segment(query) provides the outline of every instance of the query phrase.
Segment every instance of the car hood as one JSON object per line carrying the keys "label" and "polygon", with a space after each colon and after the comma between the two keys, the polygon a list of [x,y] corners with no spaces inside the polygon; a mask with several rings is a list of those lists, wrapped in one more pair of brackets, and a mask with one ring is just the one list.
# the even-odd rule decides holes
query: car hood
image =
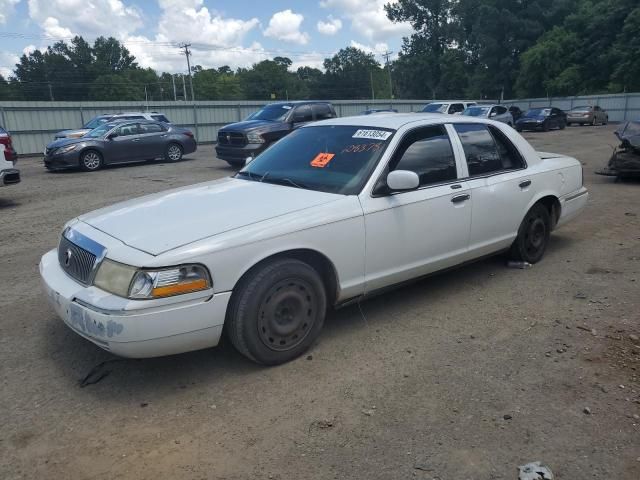
{"label": "car hood", "polygon": [[248,120],[234,123],[225,126],[219,130],[220,132],[231,131],[237,132],[260,131],[269,131],[279,129],[283,129],[285,124],[282,122],[277,121],[255,120]]}
{"label": "car hood", "polygon": [[340,195],[233,178],[228,178],[163,192],[121,203],[80,216],[79,220],[119,240],[129,246],[155,256],[200,240],[284,215],[341,199]]}
{"label": "car hood", "polygon": [[90,129],[77,129],[73,130],[66,130],[56,133],[55,138],[57,139],[62,138],[66,138],[72,135],[74,136],[83,135],[90,131]]}
{"label": "car hood", "polygon": [[87,138],[63,138],[56,140],[52,142],[47,145],[47,149],[55,148],[59,148],[67,145],[87,142]]}
{"label": "car hood", "polygon": [[535,120],[544,120],[548,117],[546,117],[542,115],[539,115],[535,116],[523,116],[518,119],[518,122],[525,122]]}

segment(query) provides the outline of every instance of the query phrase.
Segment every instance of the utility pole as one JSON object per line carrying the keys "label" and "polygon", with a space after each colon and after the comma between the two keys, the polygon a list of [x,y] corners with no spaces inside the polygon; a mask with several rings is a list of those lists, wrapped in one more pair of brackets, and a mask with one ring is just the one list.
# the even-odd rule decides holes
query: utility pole
{"label": "utility pole", "polygon": [[48,82],[49,96],[50,94],[50,101],[54,101],[54,98],[52,88],[51,82]]}
{"label": "utility pole", "polygon": [[[191,71],[190,66],[190,60],[189,58],[191,54],[191,52],[188,48],[192,45],[189,43],[182,43],[184,44],[180,44],[180,48],[184,49],[184,52],[187,60],[188,72],[190,86],[191,92],[191,100],[194,101],[194,95],[192,79]],[[186,100],[186,95],[185,98]]]}
{"label": "utility pole", "polygon": [[176,87],[175,82],[175,74],[172,74],[172,81],[174,97],[174,101],[177,101]]}
{"label": "utility pole", "polygon": [[390,65],[389,61],[390,57],[394,52],[390,51],[386,51],[381,55],[385,57],[389,80],[390,96],[391,100],[392,99],[394,98],[392,85],[392,81]]}
{"label": "utility pole", "polygon": [[374,86],[373,81],[373,73],[374,72],[370,71],[370,75],[371,91],[371,96],[372,100],[375,100]]}
{"label": "utility pole", "polygon": [[186,91],[185,76],[183,75],[181,75],[183,86],[183,100],[186,101],[188,100]]}

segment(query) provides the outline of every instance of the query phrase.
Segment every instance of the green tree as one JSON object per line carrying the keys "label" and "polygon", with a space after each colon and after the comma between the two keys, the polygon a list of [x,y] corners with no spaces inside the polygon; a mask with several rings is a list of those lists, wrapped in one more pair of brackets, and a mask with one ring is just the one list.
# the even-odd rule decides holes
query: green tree
{"label": "green tree", "polygon": [[640,7],[637,7],[629,13],[624,22],[622,31],[618,36],[613,47],[612,57],[614,58],[616,67],[611,76],[610,90],[616,92],[625,91],[640,92]]}
{"label": "green tree", "polygon": [[[321,97],[328,98],[363,99],[372,97],[372,77],[381,78],[380,73],[382,69],[373,54],[367,53],[354,47],[347,47],[340,50],[331,58],[325,59],[323,63],[325,70],[324,78],[318,90]],[[376,84],[374,80],[374,91]]]}

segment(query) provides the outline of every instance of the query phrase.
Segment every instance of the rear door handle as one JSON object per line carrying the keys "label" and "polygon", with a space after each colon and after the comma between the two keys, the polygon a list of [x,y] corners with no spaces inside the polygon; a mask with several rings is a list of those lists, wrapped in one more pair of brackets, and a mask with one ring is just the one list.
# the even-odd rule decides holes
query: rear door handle
{"label": "rear door handle", "polygon": [[462,186],[458,184],[453,184],[455,185],[451,185],[451,189],[461,189],[462,187]]}
{"label": "rear door handle", "polygon": [[138,138],[134,139],[132,139],[132,142],[137,142],[141,140]]}
{"label": "rear door handle", "polygon": [[451,201],[453,203],[460,203],[468,200],[472,197],[468,194],[461,194],[463,195],[458,195],[452,198]]}
{"label": "rear door handle", "polygon": [[520,188],[523,189],[528,187],[532,184],[531,180],[528,180],[521,182],[519,185]]}

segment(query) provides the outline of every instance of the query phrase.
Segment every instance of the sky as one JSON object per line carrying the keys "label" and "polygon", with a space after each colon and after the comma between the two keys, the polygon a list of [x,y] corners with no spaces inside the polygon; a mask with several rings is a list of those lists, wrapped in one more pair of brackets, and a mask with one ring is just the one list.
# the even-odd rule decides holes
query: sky
{"label": "sky", "polygon": [[294,68],[305,65],[321,68],[323,60],[346,46],[354,46],[375,54],[378,61],[383,62],[382,52],[389,50],[397,53],[402,43],[402,37],[410,35],[412,30],[408,24],[394,24],[387,19],[383,6],[393,0],[0,0],[0,74],[7,77],[22,54],[38,49],[42,49],[58,40],[68,40],[76,34],[91,42],[98,36],[112,36],[123,42],[142,66],[173,73],[186,72],[186,58],[176,45],[185,42],[192,43],[192,64],[214,69],[227,64],[233,68],[248,67],[257,62],[280,55],[290,57]]}

